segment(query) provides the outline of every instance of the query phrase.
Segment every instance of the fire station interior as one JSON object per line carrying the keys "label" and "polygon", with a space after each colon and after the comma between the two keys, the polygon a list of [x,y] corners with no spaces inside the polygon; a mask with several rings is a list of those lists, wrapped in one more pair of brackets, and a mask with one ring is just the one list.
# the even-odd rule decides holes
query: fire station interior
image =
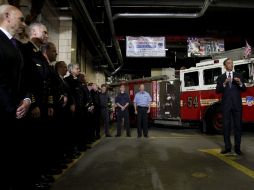
{"label": "fire station interior", "polygon": [[[52,180],[40,182],[35,189],[67,190],[193,190],[200,189],[213,190],[217,189],[234,190],[254,190],[254,149],[253,145],[254,113],[254,57],[251,49],[254,45],[254,34],[252,29],[254,14],[254,1],[248,0],[116,0],[0,0],[0,4],[8,3],[20,8],[24,15],[27,26],[34,22],[41,22],[48,28],[49,41],[56,45],[58,55],[56,61],[64,61],[68,64],[77,63],[80,67],[81,72],[85,74],[87,83],[95,83],[99,86],[106,84],[110,98],[109,119],[109,130],[112,137],[107,137],[104,132],[104,123],[100,123],[100,138],[93,140],[85,150],[79,150],[80,154],[64,165],[60,173],[50,175]],[[220,154],[224,148],[223,127],[223,118],[221,110],[221,96],[215,93],[217,79],[226,71],[223,62],[228,57],[232,58],[235,67],[235,71],[241,74],[247,89],[241,96],[242,100],[242,130],[241,155],[235,154],[232,148],[232,152],[228,154]],[[134,95],[139,92],[140,84],[144,84],[145,89],[150,95],[152,99],[150,112],[148,116],[148,137],[138,137],[137,128],[137,116],[134,110]],[[130,98],[129,113],[130,137],[126,136],[125,125],[121,124],[121,136],[116,138],[117,126],[115,98],[118,94],[121,83],[125,85],[125,90]],[[159,42],[163,49],[156,49],[152,52],[143,52],[152,40]],[[24,44],[28,41],[26,34],[20,34],[16,37]],[[93,126],[95,121],[90,119],[79,124]],[[232,147],[234,147],[234,131],[232,126],[231,135]],[[147,45],[138,46],[138,41],[143,42],[147,40]],[[130,48],[137,45],[137,52]],[[102,121],[100,117],[96,119]]]}

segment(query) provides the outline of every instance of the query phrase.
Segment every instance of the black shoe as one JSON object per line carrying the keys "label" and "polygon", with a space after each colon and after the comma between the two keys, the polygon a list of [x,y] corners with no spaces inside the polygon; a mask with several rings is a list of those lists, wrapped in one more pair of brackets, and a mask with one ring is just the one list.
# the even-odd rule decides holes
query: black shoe
{"label": "black shoe", "polygon": [[81,146],[83,147],[78,147],[78,151],[83,152],[87,150],[87,147],[85,146]]}
{"label": "black shoe", "polygon": [[231,152],[231,150],[229,149],[224,149],[226,150],[223,150],[219,153],[223,154],[226,154]]}
{"label": "black shoe", "polygon": [[68,164],[72,162],[73,162],[73,160],[69,158],[65,157],[67,158],[63,158],[60,162],[63,164]]}
{"label": "black shoe", "polygon": [[62,169],[56,168],[50,168],[46,170],[46,174],[51,175],[57,175],[62,173]]}
{"label": "black shoe", "polygon": [[53,183],[55,180],[53,176],[49,175],[41,175],[40,177],[40,181],[39,179],[40,183]]}
{"label": "black shoe", "polygon": [[101,138],[101,137],[102,136],[98,135],[94,138],[97,140]]}
{"label": "black shoe", "polygon": [[107,137],[113,137],[109,134],[106,134],[108,135],[104,135]]}
{"label": "black shoe", "polygon": [[144,135],[145,138],[148,138],[148,135]]}
{"label": "black shoe", "polygon": [[65,164],[59,164],[60,169],[67,169],[69,167]]}
{"label": "black shoe", "polygon": [[50,184],[48,183],[37,183],[35,184],[34,184],[32,189],[35,190],[50,190]]}
{"label": "black shoe", "polygon": [[131,137],[131,135],[129,134],[125,135],[128,137]]}
{"label": "black shoe", "polygon": [[116,135],[114,136],[116,137],[120,137],[122,136],[118,134]]}
{"label": "black shoe", "polygon": [[238,155],[243,155],[242,151],[238,149],[234,151],[236,152],[235,153]]}

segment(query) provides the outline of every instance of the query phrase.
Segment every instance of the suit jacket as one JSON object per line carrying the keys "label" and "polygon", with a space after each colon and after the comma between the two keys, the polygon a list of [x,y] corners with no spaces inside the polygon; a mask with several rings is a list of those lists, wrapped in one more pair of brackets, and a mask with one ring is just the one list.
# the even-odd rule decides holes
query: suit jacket
{"label": "suit jacket", "polygon": [[94,107],[94,112],[95,114],[99,114],[100,112],[100,96],[98,91],[94,91],[92,88],[91,93],[92,100]]}
{"label": "suit jacket", "polygon": [[15,118],[16,110],[21,100],[25,98],[27,94],[26,94],[24,86],[23,74],[24,70],[24,64],[22,56],[18,48],[14,46],[9,38],[0,30],[0,87],[0,119],[11,119]]}
{"label": "suit jacket", "polygon": [[53,98],[51,86],[52,85],[51,80],[51,72],[49,67],[49,63],[43,55],[41,51],[37,51],[33,44],[31,42],[27,42],[29,43],[24,44],[21,49],[24,56],[24,58],[26,65],[26,80],[28,84],[29,82],[29,89],[31,93],[32,99],[32,103],[31,108],[38,107],[46,111],[48,107],[53,107]]}
{"label": "suit jacket", "polygon": [[[236,111],[241,111],[242,109],[242,103],[241,92],[247,89],[244,83],[242,83],[242,86],[238,85],[233,79],[231,89],[230,87],[228,83],[227,83],[225,87],[223,85],[227,77],[226,73],[222,74],[217,80],[216,93],[222,93],[222,110],[225,111],[232,109]],[[236,77],[240,78],[242,82],[243,80],[241,76],[241,75],[235,72],[233,72],[233,78]]]}
{"label": "suit jacket", "polygon": [[85,90],[82,85],[82,83],[78,78],[74,78],[73,75],[70,74],[69,76],[64,79],[68,86],[70,91],[69,90],[72,99],[71,101],[76,105],[76,109],[77,111],[82,110],[84,110],[87,100],[86,102],[86,95]]}

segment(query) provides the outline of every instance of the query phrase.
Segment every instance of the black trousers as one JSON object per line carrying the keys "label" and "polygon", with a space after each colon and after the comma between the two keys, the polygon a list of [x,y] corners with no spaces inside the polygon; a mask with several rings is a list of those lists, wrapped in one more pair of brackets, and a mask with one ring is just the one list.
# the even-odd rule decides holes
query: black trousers
{"label": "black trousers", "polygon": [[100,135],[100,112],[99,108],[96,108],[94,111],[93,115],[92,116],[92,122],[94,126],[95,134],[96,137],[99,137]]}
{"label": "black trousers", "polygon": [[142,136],[142,128],[143,130],[143,135],[146,136],[148,135],[148,114],[147,112],[148,108],[146,107],[142,107],[138,106],[137,109],[137,123],[138,121],[137,130],[138,136]]}
{"label": "black trousers", "polygon": [[122,121],[124,118],[124,126],[126,130],[126,135],[130,135],[129,119],[129,114],[128,109],[123,110],[125,111],[118,110],[117,113],[117,135],[121,135],[121,127]]}
{"label": "black trousers", "polygon": [[104,127],[105,135],[110,135],[109,128],[109,112],[107,108],[101,108],[101,114],[102,120]]}
{"label": "black trousers", "polygon": [[240,150],[241,138],[241,132],[242,118],[242,114],[241,110],[237,110],[229,109],[231,110],[223,111],[223,133],[224,137],[225,149],[229,150],[233,147],[232,146],[230,138],[231,130],[231,126],[233,126],[234,132],[235,150]]}

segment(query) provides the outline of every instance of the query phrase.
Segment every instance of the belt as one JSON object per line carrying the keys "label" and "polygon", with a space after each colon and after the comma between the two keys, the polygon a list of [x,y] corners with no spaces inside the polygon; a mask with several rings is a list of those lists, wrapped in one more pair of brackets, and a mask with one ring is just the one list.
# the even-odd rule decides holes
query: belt
{"label": "belt", "polygon": [[148,106],[138,106],[138,108],[148,108]]}

